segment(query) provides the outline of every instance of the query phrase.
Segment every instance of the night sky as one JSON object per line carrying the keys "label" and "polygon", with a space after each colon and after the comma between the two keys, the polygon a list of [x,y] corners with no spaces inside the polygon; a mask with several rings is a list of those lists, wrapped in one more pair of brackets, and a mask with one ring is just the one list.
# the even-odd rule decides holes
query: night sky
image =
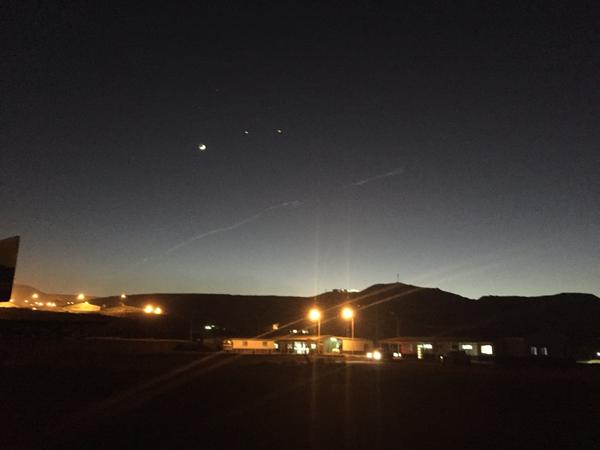
{"label": "night sky", "polygon": [[361,289],[375,283],[396,281],[437,287],[471,297],[487,294],[545,294],[569,291],[600,293],[600,12],[597,2],[494,2],[248,1],[138,2],[137,6],[106,2],[43,2],[7,1],[0,8],[0,237],[22,235],[17,281],[51,292],[86,292],[97,295],[131,292],[211,292],[309,295],[334,288]]}

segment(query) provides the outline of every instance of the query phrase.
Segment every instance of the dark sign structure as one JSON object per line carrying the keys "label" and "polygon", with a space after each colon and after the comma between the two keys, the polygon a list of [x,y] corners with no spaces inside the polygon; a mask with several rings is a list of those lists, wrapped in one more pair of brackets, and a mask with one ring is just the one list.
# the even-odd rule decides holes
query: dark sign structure
{"label": "dark sign structure", "polygon": [[15,236],[7,239],[0,240],[0,301],[9,301],[11,297],[12,288],[16,265],[19,246],[19,236]]}

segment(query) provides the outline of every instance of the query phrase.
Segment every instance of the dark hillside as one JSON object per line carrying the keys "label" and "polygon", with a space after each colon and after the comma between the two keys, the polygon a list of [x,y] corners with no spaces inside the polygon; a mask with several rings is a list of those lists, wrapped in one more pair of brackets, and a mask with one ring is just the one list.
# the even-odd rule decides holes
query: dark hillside
{"label": "dark hillside", "polygon": [[[484,297],[474,300],[433,288],[425,288],[399,283],[374,285],[360,292],[332,291],[313,297],[258,296],[213,294],[144,294],[127,296],[127,305],[143,308],[148,303],[162,307],[166,314],[162,316],[134,315],[127,318],[105,318],[100,321],[102,328],[92,327],[94,332],[102,335],[185,338],[189,337],[191,329],[195,336],[247,336],[285,334],[294,329],[310,329],[316,332],[315,326],[306,319],[307,312],[315,303],[323,311],[321,334],[349,335],[349,324],[340,318],[339,313],[344,305],[349,304],[356,310],[355,330],[358,337],[382,338],[400,335],[426,336],[447,335],[478,336],[490,338],[501,336],[520,336],[544,330],[552,330],[575,338],[597,336],[600,319],[600,299],[590,294],[562,294],[540,297]],[[57,323],[86,322],[93,319],[88,315],[47,313],[20,309],[1,313],[4,319],[37,322],[56,319]],[[122,304],[117,296],[93,299],[89,301],[105,308]],[[273,331],[273,324],[279,324],[279,330]],[[78,333],[85,333],[84,328],[78,327]],[[204,330],[208,325],[215,325],[209,330]]]}

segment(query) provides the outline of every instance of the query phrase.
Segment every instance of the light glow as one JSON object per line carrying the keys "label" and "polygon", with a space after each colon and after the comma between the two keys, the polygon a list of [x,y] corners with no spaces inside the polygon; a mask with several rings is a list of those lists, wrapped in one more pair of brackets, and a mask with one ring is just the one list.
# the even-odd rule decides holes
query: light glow
{"label": "light glow", "polygon": [[162,308],[158,307],[154,308],[154,309],[153,313],[159,315],[163,313]]}
{"label": "light glow", "polygon": [[427,344],[423,344],[422,347],[425,349],[432,349],[433,347],[433,345],[429,343],[425,343]]}
{"label": "light glow", "polygon": [[472,350],[473,348],[474,347],[470,344],[465,344],[461,345],[461,347],[463,350]]}
{"label": "light glow", "polygon": [[150,304],[149,304],[145,306],[144,311],[146,314],[150,314],[153,313],[154,309],[154,306]]}
{"label": "light glow", "polygon": [[344,307],[342,310],[341,315],[344,320],[351,320],[354,316],[354,311],[349,307]]}
{"label": "light glow", "polygon": [[382,359],[382,355],[380,351],[375,350],[372,355],[374,360],[380,360]]}
{"label": "light glow", "polygon": [[82,301],[85,300],[85,295],[83,293],[79,293],[81,294],[78,294],[77,299],[78,300]]}
{"label": "light glow", "polygon": [[316,322],[320,320],[321,318],[321,314],[320,310],[316,308],[312,308],[309,312],[308,316],[311,321]]}
{"label": "light glow", "polygon": [[372,352],[368,352],[367,351],[366,356],[368,359],[372,359],[373,358],[373,354]]}

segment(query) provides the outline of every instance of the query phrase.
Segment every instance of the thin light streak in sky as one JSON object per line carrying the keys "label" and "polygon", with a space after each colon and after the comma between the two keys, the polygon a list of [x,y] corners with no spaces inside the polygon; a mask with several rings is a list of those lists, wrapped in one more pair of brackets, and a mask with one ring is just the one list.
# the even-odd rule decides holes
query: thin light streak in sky
{"label": "thin light streak in sky", "polygon": [[195,241],[200,240],[209,236],[233,230],[247,224],[255,221],[267,213],[274,210],[289,207],[294,208],[302,204],[302,201],[295,200],[293,201],[287,201],[268,207],[257,213],[233,224],[215,229],[199,234],[188,239],[166,250],[164,254],[170,254],[187,245]]}
{"label": "thin light streak in sky", "polygon": [[371,182],[399,175],[404,172],[404,168],[400,167],[388,172],[380,174],[360,180],[354,182],[343,186],[342,189],[345,189],[358,186],[362,186]]}
{"label": "thin light streak in sky", "polygon": [[[270,206],[252,215],[232,224],[204,232],[194,236],[171,247],[165,251],[165,254],[170,254],[194,242],[210,236],[234,230],[259,219],[264,215],[275,210],[287,208],[295,208],[301,205],[311,202],[314,198],[310,199],[287,201]],[[369,177],[343,186],[335,191],[342,189],[346,189],[354,187],[360,187],[372,182],[399,175],[403,173],[404,168],[397,168],[391,171]]]}

